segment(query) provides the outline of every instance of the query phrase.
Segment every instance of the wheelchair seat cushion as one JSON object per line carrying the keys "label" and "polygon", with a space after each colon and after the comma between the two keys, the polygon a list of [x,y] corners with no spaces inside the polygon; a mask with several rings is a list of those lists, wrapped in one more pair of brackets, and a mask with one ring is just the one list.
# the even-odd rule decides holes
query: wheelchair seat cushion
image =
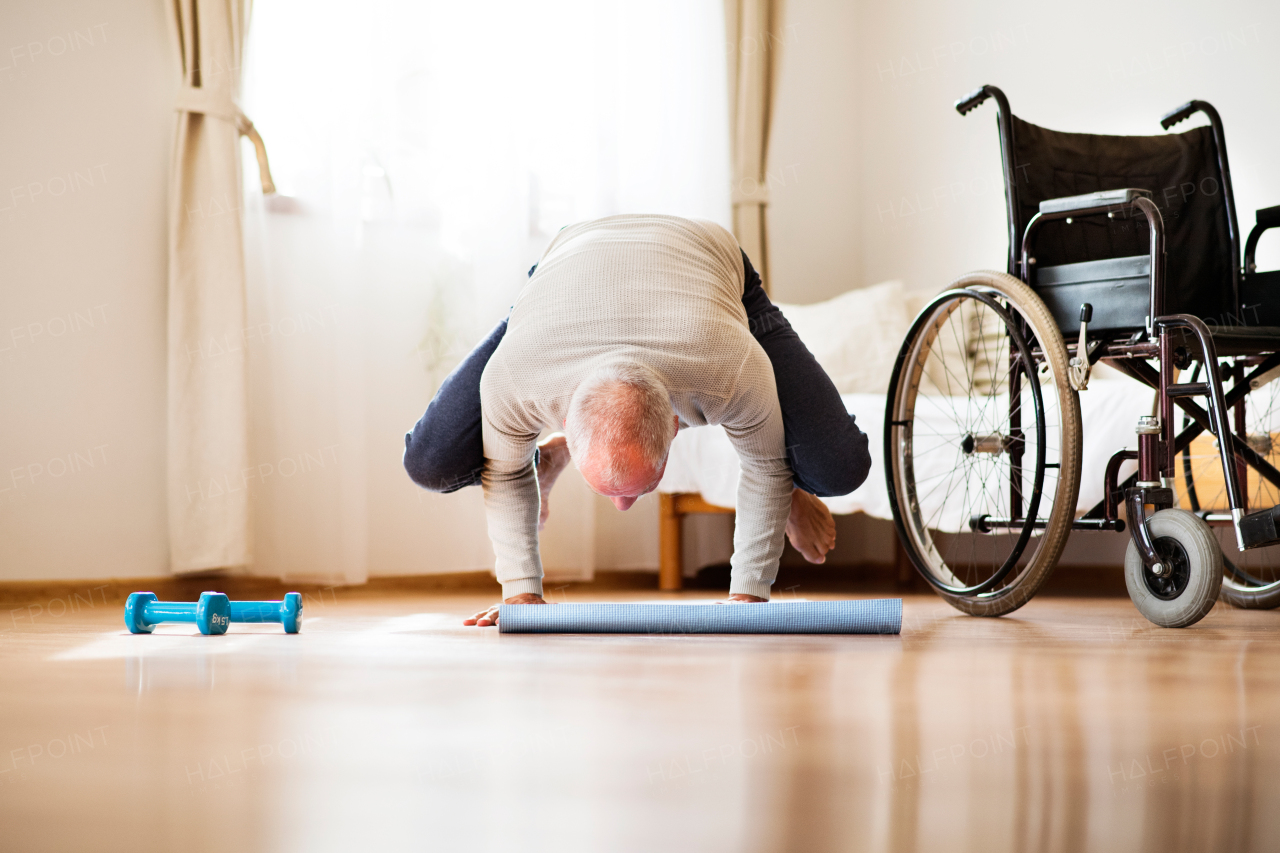
{"label": "wheelchair seat cushion", "polygon": [[[1217,353],[1219,357],[1246,355],[1280,351],[1280,326],[1251,326],[1210,324],[1209,326]],[[1192,337],[1186,336],[1189,350],[1197,352],[1199,348]]]}

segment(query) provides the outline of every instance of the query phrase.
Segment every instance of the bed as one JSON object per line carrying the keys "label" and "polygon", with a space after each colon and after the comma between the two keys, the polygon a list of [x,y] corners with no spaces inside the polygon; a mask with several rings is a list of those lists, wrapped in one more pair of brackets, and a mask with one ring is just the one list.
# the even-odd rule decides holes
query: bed
{"label": "bed", "polygon": [[[850,495],[823,499],[834,514],[864,513],[874,518],[893,519],[885,481],[882,428],[889,372],[910,320],[910,312],[925,300],[905,294],[895,281],[810,306],[779,306],[842,392],[868,387],[876,390],[842,393],[843,401],[869,439],[873,468],[864,485]],[[682,584],[682,521],[685,516],[700,513],[733,513],[739,473],[737,455],[722,428],[715,426],[683,430],[673,443],[664,479],[659,486],[659,588],[680,589]],[[1119,448],[1136,445],[1134,429],[1138,416],[1152,414],[1153,392],[1116,373],[1103,371],[1080,396],[1084,435],[1082,475],[1077,511],[1085,511],[1103,498],[1103,472],[1110,456]],[[966,530],[967,519],[952,518],[939,521],[939,529],[955,532]],[[941,433],[954,422],[943,405],[936,412]]]}

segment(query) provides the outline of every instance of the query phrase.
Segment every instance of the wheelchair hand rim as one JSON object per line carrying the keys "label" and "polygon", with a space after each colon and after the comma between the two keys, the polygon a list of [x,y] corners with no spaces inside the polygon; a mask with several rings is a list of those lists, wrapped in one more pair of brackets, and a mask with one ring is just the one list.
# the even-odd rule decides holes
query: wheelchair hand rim
{"label": "wheelchair hand rim", "polygon": [[[982,302],[1000,318],[1024,365],[1035,365],[1030,348],[1007,311],[999,305],[995,298],[979,288],[954,288],[940,293],[922,310],[913,324],[896,359],[888,392],[884,436],[884,457],[889,470],[886,479],[895,525],[912,563],[934,588],[954,596],[977,597],[990,592],[1008,576],[1017,565],[1034,531],[1042,494],[1045,465],[1045,425],[1043,395],[1033,367],[1029,372],[1025,369],[1036,415],[1037,442],[1035,476],[1024,523],[1011,553],[993,575],[980,583],[969,586],[948,584],[936,576],[933,570],[921,564],[923,560],[917,554],[917,544],[908,529],[898,500],[897,465],[893,463],[895,442],[900,441],[905,422],[897,418],[898,390],[908,357],[916,348],[923,327],[932,320],[936,310],[948,301],[971,298]],[[907,469],[914,467],[908,458],[903,462]],[[909,470],[900,472],[905,484]]]}

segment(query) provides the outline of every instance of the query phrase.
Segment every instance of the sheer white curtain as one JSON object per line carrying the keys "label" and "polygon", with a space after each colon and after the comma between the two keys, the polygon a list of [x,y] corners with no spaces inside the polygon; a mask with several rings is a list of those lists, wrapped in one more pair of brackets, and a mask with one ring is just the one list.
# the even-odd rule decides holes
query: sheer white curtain
{"label": "sheer white curtain", "polygon": [[733,209],[734,233],[768,289],[770,282],[767,232],[768,182],[766,172],[771,116],[775,52],[772,45],[775,8],[774,0],[725,0],[724,7],[727,40],[735,48],[727,51],[727,67],[730,106],[729,113],[732,160]]}
{"label": "sheer white curtain", "polygon": [[[255,573],[356,583],[373,574],[413,574],[492,567],[479,488],[440,496],[417,490],[401,469],[403,438],[452,366],[502,317],[546,243],[566,223],[622,212],[664,212],[731,223],[723,6],[720,0],[557,0],[472,3],[396,0],[353,3],[257,0],[244,87],[244,104],[269,143],[279,197],[265,199],[247,187],[250,319],[243,336],[250,364],[253,467],[246,470],[246,486],[254,499]],[[550,575],[588,577],[594,567],[594,501],[574,474],[558,487],[542,553]]]}

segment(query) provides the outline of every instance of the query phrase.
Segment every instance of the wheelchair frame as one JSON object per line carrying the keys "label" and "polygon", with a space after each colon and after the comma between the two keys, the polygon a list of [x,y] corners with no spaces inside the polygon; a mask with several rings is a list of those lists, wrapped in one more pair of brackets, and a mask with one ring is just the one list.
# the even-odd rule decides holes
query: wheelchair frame
{"label": "wheelchair frame", "polygon": [[[1219,365],[1219,350],[1207,322],[1191,313],[1167,313],[1165,221],[1149,190],[1129,188],[1044,200],[1019,235],[1019,202],[1014,159],[1013,118],[1006,95],[994,86],[984,86],[956,102],[955,109],[964,116],[992,97],[997,103],[1009,233],[1008,274],[1035,289],[1035,236],[1044,223],[1088,217],[1142,216],[1149,234],[1146,327],[1135,332],[1089,331],[1094,307],[1086,301],[1080,305],[1080,331],[1074,343],[1065,341],[1071,394],[1087,388],[1092,366],[1101,360],[1156,391],[1158,417],[1142,417],[1138,426],[1138,451],[1121,449],[1110,458],[1104,474],[1104,499],[1069,524],[1072,530],[1128,532],[1145,571],[1157,578],[1168,578],[1174,569],[1162,558],[1149,524],[1156,514],[1179,504],[1174,486],[1178,453],[1184,454],[1188,496],[1198,511],[1188,448],[1206,430],[1216,436],[1228,512],[1195,512],[1205,525],[1232,526],[1239,551],[1280,544],[1280,507],[1249,508],[1245,485],[1249,468],[1280,489],[1280,472],[1249,444],[1244,415],[1245,399],[1256,381],[1280,368],[1280,318],[1226,355],[1235,358],[1233,366]],[[1201,111],[1209,120],[1223,198],[1231,256],[1230,277],[1232,312],[1242,312],[1241,289],[1260,285],[1280,287],[1280,273],[1257,273],[1254,258],[1258,240],[1265,230],[1280,226],[1280,207],[1260,210],[1241,257],[1240,236],[1221,117],[1209,103],[1195,99],[1161,118],[1165,130]],[[908,548],[920,571],[940,592],[951,598],[979,595],[999,584],[1017,562],[1033,530],[1050,525],[1037,514],[1040,470],[1027,507],[1023,493],[1024,467],[1020,403],[1009,397],[1009,507],[1004,519],[987,514],[971,517],[968,526],[972,532],[1020,534],[1009,560],[985,582],[965,589],[949,586],[924,568]],[[982,301],[1005,321],[1009,339],[1009,387],[1047,356],[1025,318],[1013,323],[991,298],[969,291],[952,290],[940,295],[912,329],[913,336],[932,307],[960,294]],[[1175,382],[1177,371],[1188,368],[1195,359],[1205,368],[1203,381]],[[1241,578],[1280,592],[1280,581],[1258,582],[1225,560],[1226,568]],[[1139,471],[1122,483],[1117,482],[1121,464],[1136,459]],[[889,484],[900,534],[906,537],[892,475]],[[906,422],[886,423],[886,462],[891,448],[891,429]],[[1176,410],[1191,423],[1175,430]],[[1036,290],[1037,303],[1047,310],[1044,292]],[[1118,513],[1123,500],[1128,524]],[[1234,380],[1229,392],[1224,389],[1225,378]],[[1235,431],[1227,417],[1234,411]]]}
{"label": "wheelchair frame", "polygon": [[[1280,506],[1249,513],[1242,483],[1247,465],[1280,488],[1280,472],[1252,448],[1244,435],[1243,406],[1252,382],[1280,365],[1280,351],[1264,350],[1254,356],[1259,362],[1250,374],[1238,376],[1230,394],[1225,393],[1219,370],[1206,370],[1205,382],[1172,383],[1176,368],[1187,368],[1191,360],[1175,330],[1188,330],[1198,343],[1202,365],[1218,365],[1214,336],[1202,319],[1189,314],[1165,314],[1165,245],[1163,217],[1147,191],[1132,188],[1043,201],[1021,236],[1017,234],[1018,189],[1014,176],[1011,110],[1004,92],[988,84],[959,100],[954,107],[963,116],[991,97],[997,102],[1010,241],[1009,273],[1032,285],[1034,234],[1042,224],[1055,220],[1136,212],[1147,221],[1150,242],[1149,307],[1145,341],[1089,340],[1088,325],[1093,306],[1082,304],[1080,336],[1074,346],[1067,344],[1073,367],[1072,386],[1080,391],[1087,387],[1089,367],[1102,360],[1158,391],[1159,422],[1140,431],[1137,452],[1120,450],[1106,466],[1104,500],[1073,522],[1072,529],[1124,531],[1126,523],[1118,517],[1116,495],[1123,492],[1131,536],[1146,568],[1158,576],[1168,572],[1158,556],[1148,526],[1147,505],[1158,511],[1177,504],[1173,485],[1176,457],[1205,429],[1217,436],[1230,514],[1201,513],[1208,524],[1231,524],[1241,551],[1279,543]],[[1225,204],[1232,257],[1232,304],[1240,311],[1240,239],[1222,121],[1214,106],[1195,99],[1166,114],[1160,121],[1165,130],[1201,111],[1211,124]],[[1259,211],[1245,248],[1244,271],[1255,273],[1254,255],[1259,238],[1266,229],[1280,225],[1280,206]],[[1122,485],[1115,482],[1121,462],[1136,457],[1140,470]],[[1193,424],[1174,434],[1174,406],[1189,416]],[[1226,418],[1229,409],[1236,408],[1238,432],[1233,434]],[[1207,409],[1191,401],[1193,397],[1206,397]],[[993,518],[985,520],[988,528],[1005,527]],[[1145,362],[1159,359],[1158,373]],[[1009,528],[1022,520],[1011,516]]]}

